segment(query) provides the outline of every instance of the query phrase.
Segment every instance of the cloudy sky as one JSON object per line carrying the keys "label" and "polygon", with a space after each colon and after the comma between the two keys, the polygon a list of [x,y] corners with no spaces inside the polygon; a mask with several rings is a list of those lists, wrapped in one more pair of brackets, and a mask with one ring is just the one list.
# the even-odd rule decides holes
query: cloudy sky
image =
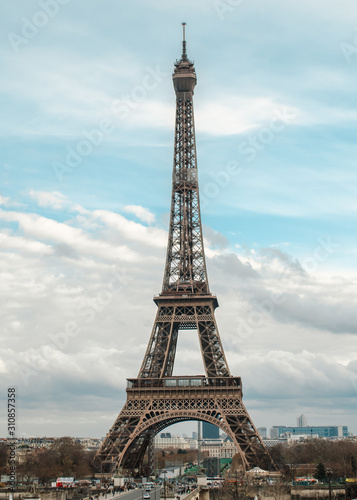
{"label": "cloudy sky", "polygon": [[[1,399],[5,402],[7,386],[18,388],[18,435],[54,435],[105,436],[125,401],[126,377],[137,377],[155,316],[154,294],[160,292],[164,267],[170,199],[175,101],[171,78],[174,62],[181,54],[181,21],[187,21],[188,56],[194,60],[199,83],[195,91],[195,116],[202,213],[210,289],[218,295],[217,321],[231,372],[243,378],[244,402],[257,426],[295,425],[297,416],[304,412],[310,425],[346,425],[356,434],[357,358],[357,316],[356,157],[357,13],[355,0],[300,0],[172,0],[168,2],[156,0],[22,0],[2,4],[1,22],[0,211]],[[203,374],[196,335],[181,332],[174,374]],[[5,403],[1,413],[2,434],[6,436]]]}

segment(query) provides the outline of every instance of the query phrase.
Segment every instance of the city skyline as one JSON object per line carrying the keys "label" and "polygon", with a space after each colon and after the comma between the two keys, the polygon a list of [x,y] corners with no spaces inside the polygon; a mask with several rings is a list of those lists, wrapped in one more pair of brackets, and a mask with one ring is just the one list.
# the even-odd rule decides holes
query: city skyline
{"label": "city skyline", "polygon": [[[93,1],[89,11],[84,1],[44,0],[4,5],[0,25],[4,43],[0,51],[5,75],[2,88],[0,221],[2,346],[0,356],[3,389],[16,386],[18,397],[18,435],[105,435],[125,401],[126,378],[136,377],[148,342],[156,310],[151,298],[162,289],[170,200],[175,103],[171,79],[174,63],[181,55],[181,21],[187,21],[187,52],[195,64],[198,80],[194,98],[201,208],[210,290],[218,296],[217,323],[232,375],[242,377],[244,402],[256,426],[275,426],[279,414],[292,426],[301,413],[308,417],[309,425],[347,425],[355,435],[357,381],[356,236],[353,229],[356,211],[355,126],[357,117],[354,100],[357,65],[357,47],[354,40],[357,14],[352,1],[343,0],[338,8],[332,1],[291,5],[275,0],[268,7],[261,1],[176,1],[164,6],[153,0],[121,6],[109,1]],[[203,373],[198,340],[186,333],[179,340],[175,375]]]}

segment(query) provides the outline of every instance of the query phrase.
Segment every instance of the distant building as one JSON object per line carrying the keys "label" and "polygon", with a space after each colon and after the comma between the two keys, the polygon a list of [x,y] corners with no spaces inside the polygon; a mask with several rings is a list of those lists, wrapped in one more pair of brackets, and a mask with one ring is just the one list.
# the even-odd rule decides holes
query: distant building
{"label": "distant building", "polygon": [[166,433],[162,433],[160,434],[160,438],[171,438],[171,433],[167,432]]}
{"label": "distant building", "polygon": [[154,447],[162,449],[168,448],[179,449],[197,449],[198,445],[197,444],[197,440],[192,439],[188,438],[184,438],[180,436],[173,436],[169,433],[162,433],[165,434],[170,434],[170,437],[161,437],[161,435],[154,438]]}
{"label": "distant building", "polygon": [[[230,438],[230,440],[214,439],[210,440],[206,439],[201,441],[201,452],[208,452],[209,457],[224,458],[232,458],[237,452],[237,448]],[[157,436],[154,439],[154,446],[158,449],[181,449],[186,450],[199,448],[197,439],[178,436],[173,436],[169,438],[164,438]]]}
{"label": "distant building", "polygon": [[305,426],[297,427],[277,426],[273,426],[270,430],[270,434],[271,438],[292,437],[293,434],[300,435],[309,435],[311,436],[316,435],[321,438],[337,438],[348,437],[349,434],[347,426]]}
{"label": "distant building", "polygon": [[288,442],[287,439],[283,438],[265,438],[267,439],[263,439],[263,444],[264,442],[265,446],[269,448],[278,444],[283,444]]}
{"label": "distant building", "polygon": [[232,458],[237,453],[237,449],[234,443],[230,440],[225,441],[213,439],[212,441],[207,440],[203,441],[201,447],[201,451],[206,451],[209,453],[209,457],[226,458]]}
{"label": "distant building", "polygon": [[103,441],[103,439],[95,438],[75,438],[76,442],[78,442],[84,446],[87,451],[90,451],[99,449]]}
{"label": "distant building", "polygon": [[[48,437],[25,437],[17,438],[17,459],[20,464],[25,462],[28,456],[35,454],[41,454],[44,450],[52,447],[60,438]],[[73,438],[76,443],[83,445],[84,449],[88,451],[97,450],[99,449],[102,443],[102,439],[94,438]]]}
{"label": "distant building", "polygon": [[257,430],[259,434],[261,437],[262,438],[267,438],[267,428],[265,427],[258,427]]}
{"label": "distant building", "polygon": [[307,427],[307,417],[305,415],[301,414],[297,419],[297,427]]}
{"label": "distant building", "polygon": [[273,426],[275,427],[270,428],[270,438],[273,439],[278,439],[279,437],[279,427],[277,426]]}
{"label": "distant building", "polygon": [[297,442],[301,442],[313,439],[318,439],[320,435],[316,434],[293,434],[289,433],[286,435],[287,441],[288,443]]}
{"label": "distant building", "polygon": [[219,428],[213,424],[207,422],[203,422],[202,429],[202,438],[205,439],[219,439]]}

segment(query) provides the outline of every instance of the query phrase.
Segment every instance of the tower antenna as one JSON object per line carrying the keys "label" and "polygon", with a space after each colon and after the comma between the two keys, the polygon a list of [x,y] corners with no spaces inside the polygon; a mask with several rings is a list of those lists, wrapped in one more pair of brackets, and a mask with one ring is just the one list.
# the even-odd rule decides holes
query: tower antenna
{"label": "tower antenna", "polygon": [[185,32],[186,22],[182,22],[183,32],[183,39],[182,46],[183,44],[182,53],[182,60],[187,60],[186,43],[185,36]]}

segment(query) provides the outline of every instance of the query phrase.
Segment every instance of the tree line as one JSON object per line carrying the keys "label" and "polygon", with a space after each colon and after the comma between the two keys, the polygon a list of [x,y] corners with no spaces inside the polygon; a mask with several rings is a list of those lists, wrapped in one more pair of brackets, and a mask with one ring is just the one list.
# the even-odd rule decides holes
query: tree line
{"label": "tree line", "polygon": [[[18,447],[17,454],[18,463],[16,469],[17,476],[23,483],[28,484],[36,477],[42,485],[61,476],[81,478],[94,475],[94,470],[92,465],[92,461],[96,451],[87,451],[84,446],[71,437],[63,437],[58,439],[48,448],[34,448]],[[0,466],[1,474],[7,474],[7,443],[0,445]]]}
{"label": "tree line", "polygon": [[[272,458],[281,471],[285,479],[291,481],[297,476],[309,476],[313,475],[320,480],[331,478],[357,478],[357,441],[350,439],[334,441],[319,439],[314,439],[306,441],[288,444],[282,443],[268,449]],[[18,478],[24,483],[29,483],[36,477],[40,483],[44,484],[61,476],[72,476],[78,479],[94,475],[97,471],[93,465],[94,451],[87,451],[82,444],[69,437],[58,438],[49,448],[19,448],[17,471]],[[160,468],[170,465],[176,465],[180,466],[188,462],[195,462],[197,458],[197,450],[156,450],[156,465]],[[8,473],[7,464],[8,452],[6,442],[0,445],[0,470],[2,475]],[[232,470],[238,467],[239,457],[237,454],[232,463]]]}
{"label": "tree line", "polygon": [[[298,475],[309,475],[313,470],[313,475],[319,474],[318,480],[327,479],[327,470],[330,471],[331,478],[350,478],[357,477],[357,441],[351,439],[335,440],[337,441],[325,440],[320,438],[289,444],[278,444],[268,449],[274,461],[286,476],[291,480]],[[316,471],[318,466],[319,472]]]}

